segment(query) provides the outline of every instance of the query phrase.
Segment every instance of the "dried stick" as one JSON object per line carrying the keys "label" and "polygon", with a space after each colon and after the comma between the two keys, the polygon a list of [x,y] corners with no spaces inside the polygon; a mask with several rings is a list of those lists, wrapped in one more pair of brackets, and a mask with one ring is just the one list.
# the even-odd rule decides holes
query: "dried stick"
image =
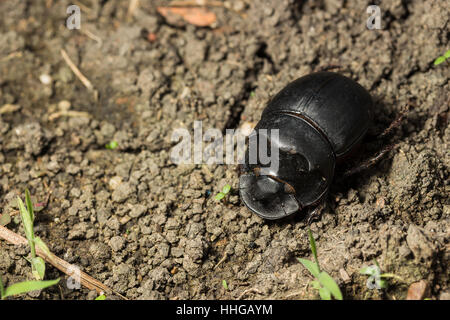
{"label": "dried stick", "polygon": [[237,300],[241,300],[246,294],[250,293],[254,293],[258,294],[263,295],[263,293],[257,289],[255,288],[251,288],[249,289],[248,289],[242,292],[238,298],[237,299]]}
{"label": "dried stick", "polygon": [[[46,261],[64,273],[70,276],[74,275],[74,270],[77,270],[77,267],[54,255],[50,253],[50,256],[38,247],[36,247],[36,253]],[[84,286],[90,290],[96,290],[99,294],[103,292],[109,294],[113,294],[118,296],[126,300],[127,298],[116,292],[102,283],[85,273],[80,270],[80,283]],[[0,225],[0,238],[1,238],[15,245],[27,245],[28,241],[23,237],[12,231]]]}
{"label": "dried stick", "polygon": [[127,15],[127,20],[130,21],[132,17],[133,17],[136,10],[139,6],[139,0],[131,0],[129,4]]}
{"label": "dried stick", "polygon": [[86,78],[72,61],[67,54],[67,52],[63,49],[61,49],[61,54],[63,58],[70,68],[88,90],[92,91],[95,89],[94,88],[91,82]]}

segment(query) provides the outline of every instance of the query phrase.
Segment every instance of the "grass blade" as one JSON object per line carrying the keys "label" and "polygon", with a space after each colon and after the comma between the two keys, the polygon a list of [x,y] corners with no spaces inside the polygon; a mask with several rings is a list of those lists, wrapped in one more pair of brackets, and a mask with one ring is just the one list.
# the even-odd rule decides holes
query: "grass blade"
{"label": "grass blade", "polygon": [[3,294],[2,298],[5,298],[9,296],[17,295],[37,290],[41,290],[54,285],[58,283],[60,279],[55,279],[57,280],[39,281],[26,281],[14,284],[10,286],[4,291],[4,296]]}
{"label": "grass blade", "polygon": [[314,259],[317,265],[317,267],[320,273],[320,266],[318,261],[317,252],[315,241],[315,240],[310,229],[308,229],[309,240],[310,242],[311,250],[314,256]]}
{"label": "grass blade", "polygon": [[[20,215],[23,223],[25,234],[29,242],[32,242],[33,242],[34,238],[33,227],[33,223],[30,215],[25,207],[25,206],[20,197],[17,197],[17,200],[19,208]],[[33,245],[34,247],[34,242]],[[30,244],[31,247],[31,243]]]}
{"label": "grass blade", "polygon": [[327,288],[331,293],[335,299],[339,300],[343,300],[343,297],[338,285],[337,285],[335,281],[329,274],[325,272],[321,272],[318,277],[319,282],[321,283],[323,287]]}
{"label": "grass blade", "polygon": [[298,258],[298,260],[312,275],[316,278],[318,278],[320,271],[317,264],[309,260]]}
{"label": "grass blade", "polygon": [[27,188],[25,191],[25,200],[28,212],[31,218],[31,219],[33,223],[35,218],[34,215],[34,210],[30,195],[29,191]]}

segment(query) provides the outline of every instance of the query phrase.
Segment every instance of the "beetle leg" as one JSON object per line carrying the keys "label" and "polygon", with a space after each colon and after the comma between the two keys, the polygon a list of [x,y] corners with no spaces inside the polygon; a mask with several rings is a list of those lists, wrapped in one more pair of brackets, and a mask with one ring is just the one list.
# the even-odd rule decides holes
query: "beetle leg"
{"label": "beetle leg", "polygon": [[393,132],[394,129],[400,126],[409,111],[410,107],[409,103],[402,108],[400,112],[397,116],[391,123],[379,136],[379,138],[383,138]]}
{"label": "beetle leg", "polygon": [[327,71],[335,69],[342,69],[342,66],[340,65],[333,65],[329,64],[331,65],[326,65],[318,68],[316,71],[318,72]]}
{"label": "beetle leg", "polygon": [[343,177],[347,177],[360,172],[369,168],[374,165],[389,152],[398,146],[397,144],[391,144],[384,147],[384,148],[371,158],[367,159],[358,165],[344,172]]}
{"label": "beetle leg", "polygon": [[369,133],[367,134],[367,138],[371,141],[381,140],[382,139],[389,135],[397,128],[402,124],[410,109],[410,104],[406,104],[406,105],[402,107],[400,111],[397,115],[395,119],[391,122],[389,126],[381,132],[377,132]]}
{"label": "beetle leg", "polygon": [[321,200],[319,204],[313,209],[310,209],[307,214],[306,219],[307,224],[309,225],[315,220],[319,220],[325,207],[326,202],[325,200]]}
{"label": "beetle leg", "polygon": [[314,71],[317,72],[326,72],[332,70],[337,70],[343,72],[349,73],[353,78],[353,73],[351,69],[347,68],[342,67],[344,66],[338,65],[333,65],[329,64],[331,65],[327,65],[320,67],[319,67]]}

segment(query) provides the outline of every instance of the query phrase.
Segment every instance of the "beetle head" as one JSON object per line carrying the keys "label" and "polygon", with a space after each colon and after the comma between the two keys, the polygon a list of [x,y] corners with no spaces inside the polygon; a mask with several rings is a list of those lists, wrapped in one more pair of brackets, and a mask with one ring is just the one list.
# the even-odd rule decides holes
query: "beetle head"
{"label": "beetle head", "polygon": [[267,175],[256,174],[253,172],[241,175],[240,180],[240,194],[242,199],[247,207],[260,216],[266,219],[278,219],[296,212],[301,209],[299,204],[295,197],[293,187],[275,177]]}

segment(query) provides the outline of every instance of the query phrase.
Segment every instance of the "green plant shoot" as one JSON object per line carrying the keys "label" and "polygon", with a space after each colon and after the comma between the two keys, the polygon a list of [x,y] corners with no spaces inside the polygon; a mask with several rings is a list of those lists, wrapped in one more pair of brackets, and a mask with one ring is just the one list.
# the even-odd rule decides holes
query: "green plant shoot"
{"label": "green plant shoot", "polygon": [[434,62],[434,65],[438,65],[444,62],[448,59],[450,58],[450,50],[448,50],[443,56],[439,56]]}
{"label": "green plant shoot", "polygon": [[317,289],[322,300],[331,300],[332,297],[337,300],[343,300],[343,297],[338,285],[335,281],[329,274],[322,270],[321,272],[317,256],[317,251],[315,241],[310,229],[308,229],[308,232],[311,250],[313,254],[314,258],[314,262],[306,259],[298,258],[299,262],[311,273],[316,280],[311,281],[311,284],[314,289]]}
{"label": "green plant shoot", "polygon": [[219,201],[225,198],[226,195],[230,192],[231,188],[232,187],[228,184],[223,187],[222,192],[218,193],[215,197],[216,200]]}
{"label": "green plant shoot", "polygon": [[105,145],[106,149],[113,150],[117,148],[118,147],[118,143],[116,141],[113,141],[109,142],[109,143]]}
{"label": "green plant shoot", "polygon": [[17,197],[17,203],[19,210],[25,233],[26,238],[27,238],[31,253],[31,258],[27,259],[30,263],[32,267],[32,273],[36,280],[43,280],[45,275],[45,264],[44,260],[36,255],[36,245],[49,256],[51,254],[48,248],[40,238],[34,235],[34,228],[33,226],[35,217],[34,214],[34,209],[28,189],[26,189],[25,194],[25,205],[20,198],[21,197]]}
{"label": "green plant shoot", "polygon": [[222,285],[226,291],[227,290],[229,289],[228,286],[227,281],[225,280],[222,281]]}
{"label": "green plant shoot", "polygon": [[366,275],[373,278],[375,282],[376,287],[380,289],[384,289],[387,288],[387,283],[386,279],[391,278],[393,278],[403,282],[404,280],[400,277],[392,273],[381,273],[381,269],[379,264],[378,264],[377,260],[373,259],[374,265],[366,267],[364,267],[358,272],[361,274]]}
{"label": "green plant shoot", "polygon": [[46,288],[57,284],[60,280],[59,278],[55,280],[41,281],[26,281],[17,283],[10,286],[4,289],[3,282],[0,276],[0,296],[2,300],[6,299],[8,297],[22,294],[27,293],[32,291],[41,290]]}

